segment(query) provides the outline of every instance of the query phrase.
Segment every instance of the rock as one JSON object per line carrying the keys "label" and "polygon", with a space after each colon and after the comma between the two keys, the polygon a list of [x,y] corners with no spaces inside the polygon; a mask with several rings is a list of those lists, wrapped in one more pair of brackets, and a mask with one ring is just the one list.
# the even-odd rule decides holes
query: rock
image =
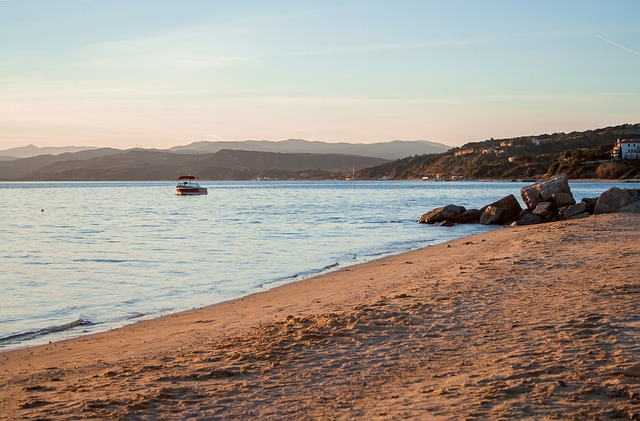
{"label": "rock", "polygon": [[619,213],[640,213],[640,201],[636,201],[620,208],[615,212]]}
{"label": "rock", "polygon": [[582,219],[590,216],[589,212],[583,212],[566,218],[567,220]]}
{"label": "rock", "polygon": [[587,204],[588,212],[592,215],[597,201],[597,198],[582,198],[582,200],[581,201],[586,203]]}
{"label": "rock", "polygon": [[568,182],[568,178],[566,174],[561,174],[548,180],[537,183],[530,186],[523,187],[520,191],[522,199],[528,208],[531,209],[535,208],[539,202],[548,201],[552,201],[552,195],[560,193],[572,194]]}
{"label": "rock", "polygon": [[536,185],[529,186],[523,187],[520,191],[521,196],[526,206],[530,209],[536,208],[537,204],[543,201],[542,197],[540,193],[536,187]]}
{"label": "rock", "polygon": [[551,215],[554,215],[556,211],[556,208],[553,202],[542,202],[538,203],[533,211],[533,213],[540,216],[544,219],[545,219]]}
{"label": "rock", "polygon": [[[522,207],[513,194],[511,194],[481,209],[482,213],[480,219],[480,223],[485,224],[507,224],[519,218],[520,212],[522,211]],[[498,212],[495,208],[498,208],[503,210]],[[489,208],[494,208],[494,209],[489,210]]]}
{"label": "rock", "polygon": [[559,208],[563,206],[573,205],[577,203],[576,202],[572,194],[570,193],[555,193],[551,196],[551,200],[556,207]]}
{"label": "rock", "polygon": [[559,216],[563,219],[568,219],[576,215],[583,213],[587,213],[589,216],[588,209],[588,205],[584,202],[580,202],[580,203],[560,208],[559,212]]}
{"label": "rock", "polygon": [[485,225],[494,224],[500,224],[502,219],[502,215],[504,212],[504,208],[492,206],[490,205],[485,207],[481,215],[480,219],[480,223]]}
{"label": "rock", "polygon": [[442,222],[447,220],[454,221],[456,217],[467,210],[462,206],[450,205],[446,205],[448,206],[440,207],[422,215],[422,216],[418,222],[421,223],[436,224],[434,223]]}
{"label": "rock", "polygon": [[594,208],[594,214],[612,213],[617,211],[618,209],[626,207],[628,205],[640,200],[640,189],[621,189],[616,187],[612,187],[601,194],[598,199]]}
{"label": "rock", "polygon": [[543,222],[543,218],[540,216],[531,212],[527,212],[523,214],[519,220],[514,222],[513,224],[517,226],[531,225],[538,224]]}
{"label": "rock", "polygon": [[478,223],[480,219],[480,217],[482,213],[480,210],[476,209],[471,209],[462,213],[454,219],[454,222],[459,223]]}
{"label": "rock", "polygon": [[553,194],[559,193],[563,193],[572,194],[568,182],[568,176],[565,174],[561,174],[550,179],[536,184],[539,191],[544,201],[548,201],[552,198]]}

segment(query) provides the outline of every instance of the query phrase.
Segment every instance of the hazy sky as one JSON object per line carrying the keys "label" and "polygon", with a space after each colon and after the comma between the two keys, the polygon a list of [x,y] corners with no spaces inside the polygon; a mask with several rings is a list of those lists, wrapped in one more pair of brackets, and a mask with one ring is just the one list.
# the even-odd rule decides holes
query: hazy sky
{"label": "hazy sky", "polygon": [[640,121],[640,0],[384,0],[252,0],[0,0],[0,149],[29,144],[40,146],[88,145],[127,148],[138,145],[162,148],[204,140],[291,139],[368,143],[398,139],[439,141],[451,145],[490,138],[579,130]]}

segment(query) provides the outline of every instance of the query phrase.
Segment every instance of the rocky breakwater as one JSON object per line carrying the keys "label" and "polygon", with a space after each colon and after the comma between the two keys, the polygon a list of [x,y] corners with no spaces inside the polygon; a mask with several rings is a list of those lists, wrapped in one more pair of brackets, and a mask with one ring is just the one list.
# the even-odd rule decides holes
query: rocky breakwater
{"label": "rocky breakwater", "polygon": [[422,215],[418,222],[423,223],[447,226],[463,223],[473,223],[507,225],[530,225],[561,220],[585,218],[592,214],[620,212],[640,212],[640,189],[623,189],[614,187],[606,191],[596,198],[583,198],[578,204],[571,191],[568,180],[567,175],[558,175],[548,180],[542,181],[520,189],[520,195],[526,207],[523,209],[516,197],[512,194],[479,209],[467,209],[463,206],[451,205],[440,207]]}

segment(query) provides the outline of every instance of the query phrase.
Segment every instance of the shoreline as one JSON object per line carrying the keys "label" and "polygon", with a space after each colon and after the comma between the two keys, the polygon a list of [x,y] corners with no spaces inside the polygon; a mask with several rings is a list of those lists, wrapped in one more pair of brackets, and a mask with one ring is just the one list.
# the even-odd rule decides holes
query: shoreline
{"label": "shoreline", "polygon": [[[162,314],[154,314],[137,317],[130,322],[123,322],[105,330],[100,330],[92,332],[80,333],[66,337],[53,337],[48,341],[45,339],[32,344],[25,344],[12,347],[6,349],[0,348],[0,356],[6,353],[40,347],[44,347],[57,344],[62,342],[75,340],[94,335],[99,335],[104,333],[129,327],[138,324],[193,311],[201,310],[246,298],[256,294],[262,294],[293,283],[308,281],[350,268],[361,265],[365,265],[376,261],[417,251],[454,240],[440,241],[442,242],[427,245],[416,249],[383,253],[375,257],[368,256],[364,261],[358,263],[344,262],[342,264],[336,263],[317,270],[313,270],[303,275],[295,274],[266,282],[270,285],[276,285],[266,289],[258,290],[236,298],[227,299],[210,304],[206,304],[200,307],[195,307],[173,311]],[[505,226],[502,227],[494,225],[489,227],[487,231],[475,234],[464,235],[456,239],[463,239],[495,230],[509,228]],[[69,325],[76,324],[84,320],[81,315],[79,318],[64,324],[64,326]],[[22,336],[32,332],[22,332],[11,336]],[[52,326],[53,330],[62,326]],[[48,328],[36,329],[39,330],[48,330]],[[79,326],[85,326],[80,323]]]}
{"label": "shoreline", "polygon": [[445,245],[458,241],[484,235],[496,230],[507,229],[512,227],[503,226],[486,232],[463,236],[459,238],[430,245],[416,249],[391,254],[363,262],[340,267],[323,271],[264,290],[253,292],[243,296],[195,308],[182,310],[160,315],[156,315],[147,319],[143,319],[104,331],[89,333],[39,344],[21,346],[21,347],[4,350],[0,350],[0,358],[5,354],[18,353],[41,348],[49,349],[68,342],[85,342],[85,338],[90,338],[128,329],[135,330],[137,325],[142,325],[153,324],[164,319],[190,317],[195,313],[213,311],[226,311],[226,306],[235,306],[237,302],[248,300],[258,299],[264,295],[275,292],[299,284],[313,283],[342,272],[349,272],[353,269],[361,266],[378,265],[386,265],[386,260],[402,259],[402,256],[420,252],[433,247]]}
{"label": "shoreline", "polygon": [[640,217],[636,215],[602,215],[579,220],[491,231],[359,264],[222,303],[139,322],[116,329],[51,344],[0,352],[0,415],[12,418],[129,417],[144,419],[183,417],[323,418],[386,417],[538,417],[607,416],[614,413],[640,415],[638,351],[639,305],[633,295],[640,291],[640,283],[630,275],[640,271],[637,251]]}

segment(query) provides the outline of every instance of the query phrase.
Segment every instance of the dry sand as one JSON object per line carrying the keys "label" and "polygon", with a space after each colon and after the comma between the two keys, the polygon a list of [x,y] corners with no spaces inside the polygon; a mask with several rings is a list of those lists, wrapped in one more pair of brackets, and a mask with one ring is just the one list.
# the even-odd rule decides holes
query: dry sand
{"label": "dry sand", "polygon": [[555,419],[640,418],[640,215],[602,215],[580,220],[495,231],[356,266],[219,305],[139,323],[121,329],[46,346],[0,354],[0,418],[13,419],[382,419]]}

